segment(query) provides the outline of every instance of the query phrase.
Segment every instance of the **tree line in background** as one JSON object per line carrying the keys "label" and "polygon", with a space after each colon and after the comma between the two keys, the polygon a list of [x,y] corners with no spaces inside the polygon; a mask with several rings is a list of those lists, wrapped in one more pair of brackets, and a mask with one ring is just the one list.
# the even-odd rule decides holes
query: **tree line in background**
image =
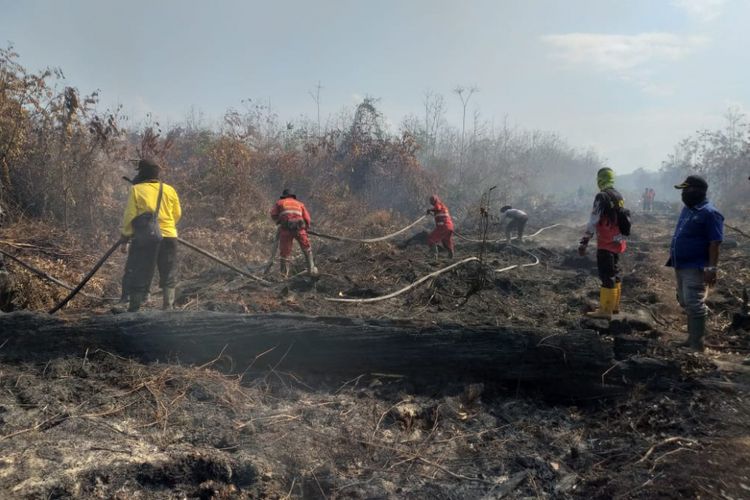
{"label": "tree line in background", "polygon": [[192,116],[182,124],[163,130],[158,122],[149,119],[136,129],[124,126],[128,119],[117,110],[97,112],[97,95],[81,96],[75,88],[60,85],[64,77],[59,69],[30,73],[18,61],[18,55],[11,48],[0,50],[0,205],[11,218],[23,216],[53,221],[68,229],[97,234],[117,231],[127,188],[122,176],[134,176],[134,163],[140,158],[153,158],[165,168],[165,179],[176,187],[189,214],[185,223],[203,225],[225,218],[243,227],[258,221],[268,225],[268,210],[283,188],[289,185],[303,197],[319,221],[349,224],[371,220],[385,222],[394,215],[420,213],[435,185],[435,179],[419,164],[416,154],[419,146],[409,134],[395,135],[384,132],[381,117],[369,99],[360,104],[345,125],[317,134],[305,124],[282,123],[268,106],[247,100],[242,111],[229,110],[218,128],[206,126]]}
{"label": "tree line in background", "polygon": [[[242,229],[258,223],[268,225],[267,210],[284,186],[292,187],[308,204],[318,225],[355,227],[390,223],[394,216],[402,219],[421,214],[432,191],[440,194],[459,217],[474,213],[484,192],[496,185],[497,201],[532,208],[544,203],[567,204],[593,192],[593,175],[604,163],[594,152],[577,150],[553,133],[488,122],[476,111],[467,121],[466,110],[475,89],[455,88],[464,113],[460,129],[446,123],[447,99],[439,94],[425,93],[422,116],[407,116],[396,132],[388,129],[374,99],[367,98],[325,124],[305,118],[283,123],[268,105],[251,99],[241,103],[241,109],[229,110],[218,126],[208,126],[192,113],[182,124],[163,130],[158,123],[149,119],[137,127],[129,127],[120,110],[97,111],[98,94],[82,95],[74,88],[62,85],[64,77],[60,70],[26,71],[12,48],[0,49],[0,205],[12,216],[41,218],[89,235],[110,235],[116,231],[127,187],[121,176],[133,174],[133,162],[142,157],[152,157],[165,166],[165,178],[178,189],[188,214],[186,225],[209,225],[218,220],[228,220]],[[702,133],[679,144],[662,169],[664,173],[700,172],[706,174],[723,194],[732,195],[734,173],[748,166],[748,124],[736,113],[725,130]],[[321,86],[313,97],[319,103]]]}
{"label": "tree line in background", "polygon": [[[447,104],[444,96],[429,92],[423,98],[423,117],[409,116],[403,121],[402,129],[414,137],[419,145],[418,158],[425,168],[436,175],[444,189],[444,197],[450,204],[465,207],[477,202],[488,188],[497,185],[497,195],[501,203],[521,205],[530,208],[546,203],[574,205],[581,193],[592,194],[595,189],[594,173],[605,164],[593,151],[580,151],[567,144],[557,133],[538,130],[526,130],[509,124],[506,118],[500,125],[483,119],[479,111],[474,112],[467,127],[464,118],[461,128],[449,126],[446,119]],[[467,100],[466,96],[478,90],[458,87],[453,91],[458,96],[465,116]]]}
{"label": "tree line in background", "polygon": [[662,165],[660,172],[666,182],[674,184],[691,174],[702,174],[709,182],[711,198],[721,204],[724,210],[735,208],[747,208],[750,191],[748,187],[748,175],[750,175],[750,125],[747,120],[747,116],[738,109],[729,109],[725,114],[724,126],[715,130],[703,130],[690,137],[683,139]]}

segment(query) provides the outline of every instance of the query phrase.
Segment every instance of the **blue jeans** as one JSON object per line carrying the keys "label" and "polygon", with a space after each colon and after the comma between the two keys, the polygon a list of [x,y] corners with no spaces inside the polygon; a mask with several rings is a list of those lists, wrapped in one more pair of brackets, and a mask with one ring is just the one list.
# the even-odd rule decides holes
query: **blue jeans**
{"label": "blue jeans", "polygon": [[675,269],[677,293],[677,299],[679,303],[685,311],[688,317],[703,317],[707,315],[707,307],[705,302],[707,287],[704,280],[704,273],[702,269]]}

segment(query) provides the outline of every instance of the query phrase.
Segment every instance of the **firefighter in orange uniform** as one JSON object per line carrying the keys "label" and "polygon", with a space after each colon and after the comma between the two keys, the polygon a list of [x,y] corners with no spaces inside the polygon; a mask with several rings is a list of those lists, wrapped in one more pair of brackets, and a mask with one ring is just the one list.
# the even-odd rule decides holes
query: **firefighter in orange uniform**
{"label": "firefighter in orange uniform", "polygon": [[310,275],[314,276],[319,273],[315,265],[307,231],[311,223],[311,218],[303,203],[297,200],[296,195],[292,193],[290,189],[284,189],[280,198],[273,207],[270,214],[273,221],[277,224],[279,233],[280,269],[283,276],[288,277],[290,269],[289,258],[292,251],[293,240],[297,240],[306,258],[307,268]]}
{"label": "firefighter in orange uniform", "polygon": [[429,200],[433,208],[426,210],[427,214],[434,214],[436,227],[428,237],[428,244],[434,253],[436,261],[438,258],[438,243],[441,243],[449,252],[449,257],[454,259],[454,244],[453,239],[454,225],[447,206],[441,201],[437,195],[432,195]]}

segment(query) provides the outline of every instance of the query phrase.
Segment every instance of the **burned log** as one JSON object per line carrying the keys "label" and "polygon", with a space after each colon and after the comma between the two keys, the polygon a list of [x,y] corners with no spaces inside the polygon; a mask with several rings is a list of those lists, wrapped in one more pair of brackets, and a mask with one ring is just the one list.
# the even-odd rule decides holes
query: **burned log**
{"label": "burned log", "polygon": [[615,364],[611,341],[590,330],[559,332],[531,328],[422,324],[409,321],[304,316],[283,314],[251,315],[204,312],[152,312],[72,318],[61,318],[26,312],[0,314],[0,362],[42,362],[58,356],[84,356],[84,352],[99,349],[143,362],[170,361],[191,364],[207,363],[223,351],[233,361],[232,370],[239,373],[251,366],[251,371],[267,372],[269,368],[303,374],[349,377],[376,372],[425,377],[457,379],[477,377],[499,381],[538,382],[569,380],[601,381],[601,375]]}

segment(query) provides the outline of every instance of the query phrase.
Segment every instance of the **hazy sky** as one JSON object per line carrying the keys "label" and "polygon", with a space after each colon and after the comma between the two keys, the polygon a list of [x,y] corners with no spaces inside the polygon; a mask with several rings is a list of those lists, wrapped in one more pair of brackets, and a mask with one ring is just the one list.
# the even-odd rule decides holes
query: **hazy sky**
{"label": "hazy sky", "polygon": [[62,68],[70,84],[84,91],[100,89],[104,106],[120,102],[135,120],[150,112],[164,121],[181,121],[193,105],[213,121],[246,98],[269,100],[283,120],[315,115],[316,109],[309,92],[321,81],[321,113],[324,119],[365,96],[380,97],[380,108],[395,128],[408,113],[420,115],[425,90],[444,94],[449,105],[449,121],[460,125],[460,104],[451,91],[458,84],[480,88],[468,104],[470,113],[479,108],[483,119],[558,132],[576,147],[593,147],[621,173],[640,167],[657,168],[679,140],[701,128],[720,126],[727,107],[747,108],[750,103],[750,66],[746,48],[750,46],[750,2],[743,0],[380,0],[158,1],[39,1],[0,0],[0,43],[11,42],[21,55],[21,63],[34,70],[53,65]]}

